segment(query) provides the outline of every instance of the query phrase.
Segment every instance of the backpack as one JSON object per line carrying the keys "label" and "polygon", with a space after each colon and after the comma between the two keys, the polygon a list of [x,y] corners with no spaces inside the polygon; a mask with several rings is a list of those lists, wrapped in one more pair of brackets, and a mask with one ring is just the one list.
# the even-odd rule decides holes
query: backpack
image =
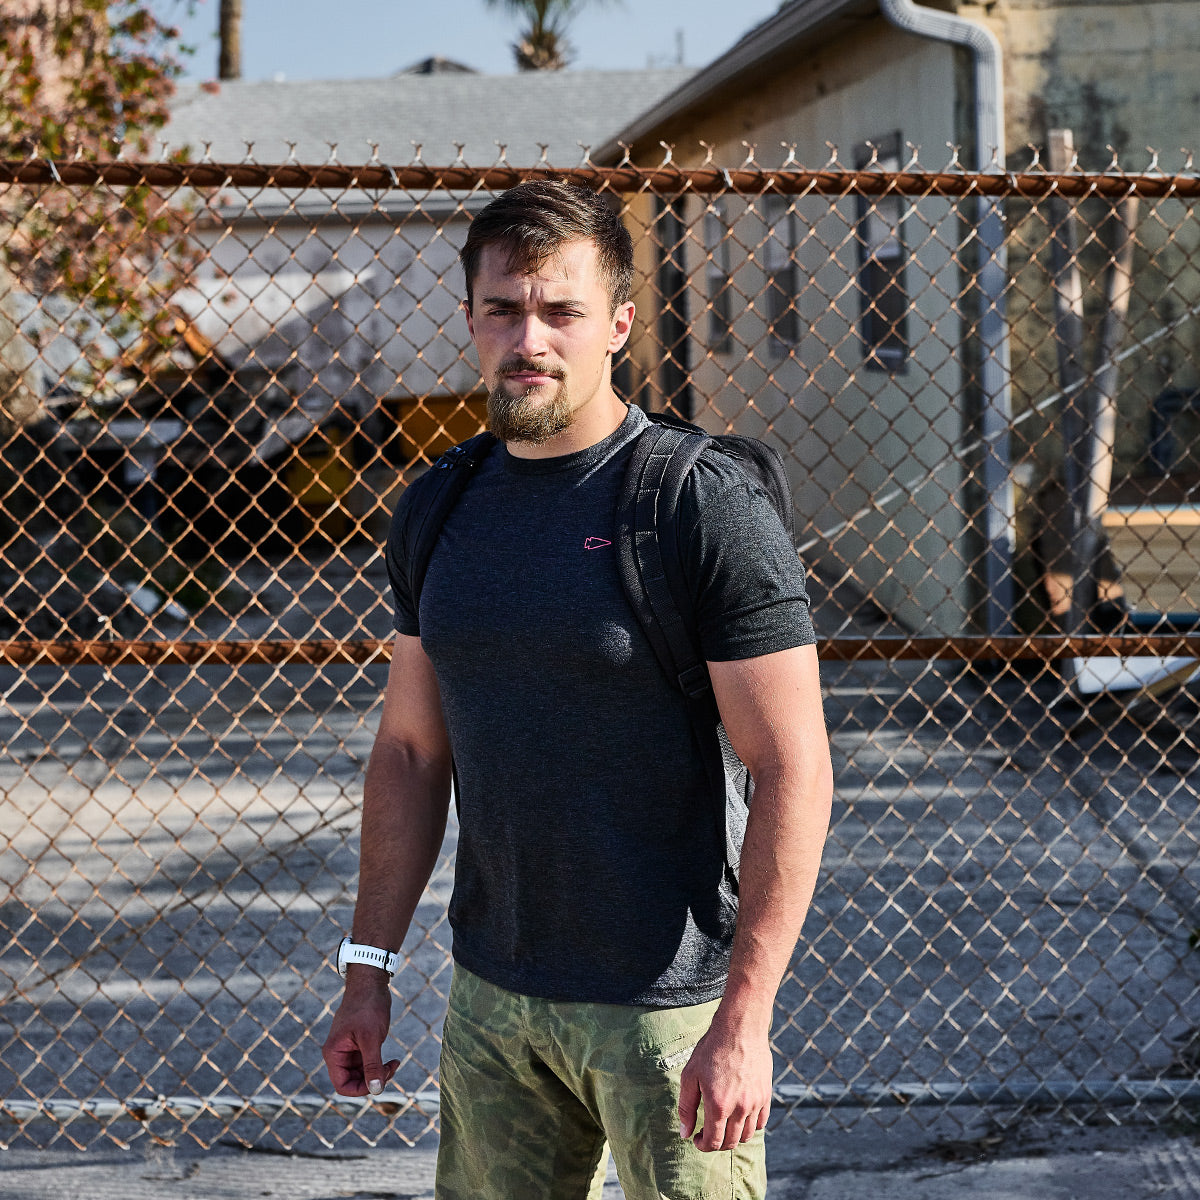
{"label": "backpack", "polygon": [[[645,413],[651,423],[636,440],[618,498],[618,567],[623,591],[662,669],[684,697],[714,796],[724,797],[726,864],[731,883],[736,887],[741,841],[754,782],[733,749],[722,725],[702,652],[678,545],[675,517],[684,483],[700,455],[710,447],[724,454],[767,494],[794,544],[793,508],[790,484],[779,452],[755,438],[733,434],[715,435],[667,413]],[[483,432],[446,451],[412,487],[404,535],[410,596],[415,610],[440,530],[478,466],[498,442],[492,434]]]}

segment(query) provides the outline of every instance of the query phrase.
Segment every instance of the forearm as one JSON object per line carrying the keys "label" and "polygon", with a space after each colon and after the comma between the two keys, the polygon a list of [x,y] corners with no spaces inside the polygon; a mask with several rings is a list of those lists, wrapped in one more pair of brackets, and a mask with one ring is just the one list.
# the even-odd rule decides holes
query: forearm
{"label": "forearm", "polygon": [[377,740],[369,761],[364,789],[358,894],[352,932],[356,941],[398,950],[434,868],[444,836],[450,792],[450,763],[445,754],[425,755],[411,747]]}
{"label": "forearm", "polygon": [[[682,1075],[679,1111],[683,1136],[692,1136],[701,1151],[722,1150],[747,1141],[765,1126],[770,1111],[773,1068],[769,1040],[774,999],[797,942],[814,891],[830,817],[832,772],[821,704],[817,657],[811,645],[746,660],[708,663],[721,716],[734,749],[749,768],[756,784],[740,860],[739,909],[726,990],[708,1032],[693,1052]],[[704,1100],[704,1129],[695,1134],[698,1106]]]}
{"label": "forearm", "polygon": [[[398,951],[437,859],[444,834],[450,791],[450,752],[434,671],[415,636],[397,635],[379,727],[366,772],[361,833],[359,887],[352,932],[356,942]],[[387,973],[371,964],[351,964],[347,969],[346,987],[322,1050],[335,1090],[353,1097],[379,1093],[398,1068],[399,1060],[382,1061],[382,1047],[388,1033],[391,997]]]}
{"label": "forearm", "polygon": [[739,1024],[746,1032],[768,1034],[775,996],[795,950],[815,889],[831,811],[832,773],[827,754],[816,753],[812,760],[788,767],[773,767],[759,771],[740,861],[739,908],[728,983],[718,1016],[722,1022]]}

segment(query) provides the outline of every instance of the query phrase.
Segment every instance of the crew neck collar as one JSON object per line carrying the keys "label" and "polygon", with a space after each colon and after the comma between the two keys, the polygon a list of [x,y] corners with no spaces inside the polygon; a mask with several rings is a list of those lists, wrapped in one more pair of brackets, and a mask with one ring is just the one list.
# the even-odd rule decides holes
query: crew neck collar
{"label": "crew neck collar", "polygon": [[509,452],[506,445],[502,446],[503,454],[502,460],[507,470],[517,474],[546,474],[586,469],[604,460],[616,449],[630,439],[645,425],[647,420],[642,410],[633,405],[626,405],[627,411],[620,425],[607,437],[592,445],[568,454],[544,458],[529,458],[517,457]]}

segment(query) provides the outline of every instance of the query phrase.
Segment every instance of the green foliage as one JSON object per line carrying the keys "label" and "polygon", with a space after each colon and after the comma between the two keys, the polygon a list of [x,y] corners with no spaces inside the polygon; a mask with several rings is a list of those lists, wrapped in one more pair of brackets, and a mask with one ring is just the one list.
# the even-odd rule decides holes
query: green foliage
{"label": "green foliage", "polygon": [[[178,31],[159,18],[145,0],[4,0],[0,24],[0,157],[19,160],[29,158],[106,160],[118,154],[147,155],[169,116],[169,102],[181,67]],[[192,264],[182,230],[185,213],[171,198],[145,187],[8,187],[0,197],[0,267],[13,289],[39,296],[55,294],[71,296],[102,314],[121,317],[129,327],[152,329]],[[0,394],[0,409],[14,412],[16,396]]]}
{"label": "green foliage", "polygon": [[177,30],[157,18],[143,0],[12,0],[9,13],[0,19],[0,154],[10,159],[38,153],[52,157],[79,154],[86,158],[103,156],[123,142],[142,153],[150,149],[152,134],[167,122],[169,99],[181,69]]}
{"label": "green foliage", "polygon": [[571,21],[590,3],[605,3],[607,0],[484,0],[488,7],[504,9],[523,21],[524,26],[517,40],[512,46],[517,66],[521,70],[558,70],[568,65],[574,53],[565,33]]}

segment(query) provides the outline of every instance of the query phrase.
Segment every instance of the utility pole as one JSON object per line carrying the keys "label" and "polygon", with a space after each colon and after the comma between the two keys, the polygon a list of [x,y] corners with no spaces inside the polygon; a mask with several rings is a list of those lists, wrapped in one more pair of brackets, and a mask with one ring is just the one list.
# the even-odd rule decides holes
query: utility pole
{"label": "utility pole", "polygon": [[242,0],[220,0],[219,19],[219,46],[218,79],[223,80],[235,80],[241,78],[241,34]]}

